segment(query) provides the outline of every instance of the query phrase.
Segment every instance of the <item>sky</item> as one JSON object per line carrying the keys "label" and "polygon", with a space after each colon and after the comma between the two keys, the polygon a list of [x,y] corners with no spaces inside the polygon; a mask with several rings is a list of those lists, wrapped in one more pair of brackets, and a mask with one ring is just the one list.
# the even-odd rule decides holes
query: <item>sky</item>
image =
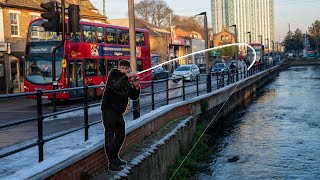
{"label": "sky", "polygon": [[[275,35],[276,41],[282,41],[289,29],[289,22],[292,32],[298,28],[304,32],[306,31],[308,27],[312,25],[316,20],[320,20],[320,12],[319,14],[320,5],[319,0],[274,0],[275,26]],[[167,2],[168,6],[173,10],[174,14],[180,15],[191,16],[206,11],[208,14],[208,22],[211,23],[211,0],[196,0],[198,1],[190,0],[162,0]],[[105,0],[106,8],[106,14],[109,19],[113,19],[122,18],[128,17],[128,0]],[[103,9],[103,5],[102,0],[90,0],[93,4],[97,8],[102,11]],[[137,3],[142,0],[136,0],[133,2]]]}
{"label": "sky", "polygon": [[[312,23],[317,20],[320,20],[320,13],[318,13],[320,8],[320,0],[274,0],[275,27],[275,37],[277,41],[282,41],[284,37],[287,33],[289,29],[289,22],[292,31],[298,28],[304,32],[305,32]],[[208,12],[208,22],[211,23],[211,0],[164,0],[172,10],[173,10],[174,14],[180,15],[191,16],[198,14],[204,11]],[[105,0],[106,6],[106,13],[108,18],[111,19],[123,18],[128,17],[128,0]],[[102,0],[90,0],[93,4],[97,8],[102,11],[103,7]],[[142,0],[136,0],[133,2],[137,3]]]}

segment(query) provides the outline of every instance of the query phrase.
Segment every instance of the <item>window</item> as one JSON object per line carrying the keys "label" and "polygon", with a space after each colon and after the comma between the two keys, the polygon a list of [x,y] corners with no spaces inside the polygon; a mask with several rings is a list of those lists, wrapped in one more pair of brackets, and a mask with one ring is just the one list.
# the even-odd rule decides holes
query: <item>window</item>
{"label": "window", "polygon": [[30,18],[31,21],[39,18],[41,16],[32,14],[31,13]]}
{"label": "window", "polygon": [[10,13],[10,17],[11,29],[11,34],[14,35],[19,35],[18,22],[18,14],[16,13]]}
{"label": "window", "polygon": [[118,36],[118,44],[120,44],[124,45],[124,39],[125,39],[124,35],[124,31],[120,29],[117,30]]}
{"label": "window", "polygon": [[224,40],[224,36],[222,34],[221,38],[222,42]]}
{"label": "window", "polygon": [[139,46],[144,46],[145,45],[144,34],[145,33],[137,32],[136,35],[136,45]]}
{"label": "window", "polygon": [[103,59],[99,59],[99,74],[104,76],[105,74],[106,76],[106,67],[105,60]]}
{"label": "window", "polygon": [[2,62],[0,62],[0,77],[4,77],[4,63]]}
{"label": "window", "polygon": [[113,68],[117,68],[118,64],[118,61],[116,60],[108,60],[107,63],[107,71],[110,72]]}
{"label": "window", "polygon": [[137,62],[137,71],[142,71],[143,69],[143,61],[140,59],[138,59]]}
{"label": "window", "polygon": [[81,33],[79,32],[71,32],[70,37],[70,41],[73,42],[81,42]]}
{"label": "window", "polygon": [[86,58],[85,63],[86,76],[96,76],[97,74],[97,66],[96,62],[98,62],[94,59],[87,59]]}
{"label": "window", "polygon": [[102,27],[97,27],[97,33],[98,43],[104,43],[104,28]]}
{"label": "window", "polygon": [[116,30],[112,28],[106,28],[106,43],[109,44],[116,44]]}
{"label": "window", "polygon": [[125,39],[124,37],[125,43],[125,44],[129,45],[129,31],[126,30],[124,35]]}
{"label": "window", "polygon": [[84,42],[92,43],[96,43],[96,36],[95,27],[93,26],[83,25],[83,34]]}

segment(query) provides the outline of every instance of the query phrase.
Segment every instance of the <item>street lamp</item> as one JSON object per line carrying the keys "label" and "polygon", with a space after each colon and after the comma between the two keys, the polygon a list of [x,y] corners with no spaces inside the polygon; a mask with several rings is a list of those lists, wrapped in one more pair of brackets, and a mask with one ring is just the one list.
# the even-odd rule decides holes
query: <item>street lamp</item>
{"label": "street lamp", "polygon": [[[206,66],[207,84],[207,91],[208,93],[211,92],[211,75],[209,69],[209,60],[208,53],[206,50],[205,54]],[[205,42],[205,49],[208,49],[208,30],[207,19],[206,12],[202,12],[202,13],[196,15],[203,15],[204,17],[204,26]]]}
{"label": "street lamp", "polygon": [[[237,45],[235,49],[235,53],[236,67],[236,79],[238,82],[238,46]],[[237,25],[235,24],[228,27],[234,27],[235,41],[235,43],[238,43],[237,36]]]}
{"label": "street lamp", "polygon": [[[251,46],[251,32],[249,31],[246,33],[249,34],[249,43]],[[251,50],[249,47],[248,52],[250,52],[248,57],[250,58],[248,59],[250,63],[251,61]]]}
{"label": "street lamp", "polygon": [[[205,43],[205,49],[208,49],[208,30],[207,19],[206,12],[202,12],[202,13],[196,15],[203,15],[204,17],[204,27]],[[206,74],[209,74],[209,61],[208,54],[209,53],[205,52],[206,66]]]}
{"label": "street lamp", "polygon": [[264,51],[262,47],[263,47],[263,36],[261,35],[257,36],[260,37],[261,49],[261,54],[260,59],[262,60],[263,59]]}

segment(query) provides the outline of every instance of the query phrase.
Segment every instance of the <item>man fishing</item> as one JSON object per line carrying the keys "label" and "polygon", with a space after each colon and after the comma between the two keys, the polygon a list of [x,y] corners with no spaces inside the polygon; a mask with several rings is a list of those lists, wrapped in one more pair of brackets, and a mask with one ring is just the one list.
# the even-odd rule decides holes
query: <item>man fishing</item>
{"label": "man fishing", "polygon": [[126,165],[126,161],[121,160],[119,157],[119,153],[123,143],[125,139],[125,122],[123,116],[128,104],[128,97],[132,100],[138,100],[140,93],[140,82],[138,77],[136,73],[129,73],[130,69],[130,62],[126,60],[121,60],[118,65],[118,69],[112,69],[109,74],[108,79],[103,96],[101,106],[103,122],[105,129],[105,152],[108,158],[109,162],[108,169],[111,171],[120,171],[123,169],[122,165]]}

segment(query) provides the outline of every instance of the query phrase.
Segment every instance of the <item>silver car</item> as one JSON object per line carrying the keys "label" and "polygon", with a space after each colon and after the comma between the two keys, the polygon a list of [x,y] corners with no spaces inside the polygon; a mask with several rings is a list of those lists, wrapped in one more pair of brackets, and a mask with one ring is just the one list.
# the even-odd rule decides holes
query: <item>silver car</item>
{"label": "silver car", "polygon": [[172,75],[173,81],[177,82],[177,79],[185,78],[185,80],[187,80],[192,81],[196,79],[199,74],[200,76],[200,71],[197,65],[193,64],[188,64],[190,65],[181,65],[174,71]]}

